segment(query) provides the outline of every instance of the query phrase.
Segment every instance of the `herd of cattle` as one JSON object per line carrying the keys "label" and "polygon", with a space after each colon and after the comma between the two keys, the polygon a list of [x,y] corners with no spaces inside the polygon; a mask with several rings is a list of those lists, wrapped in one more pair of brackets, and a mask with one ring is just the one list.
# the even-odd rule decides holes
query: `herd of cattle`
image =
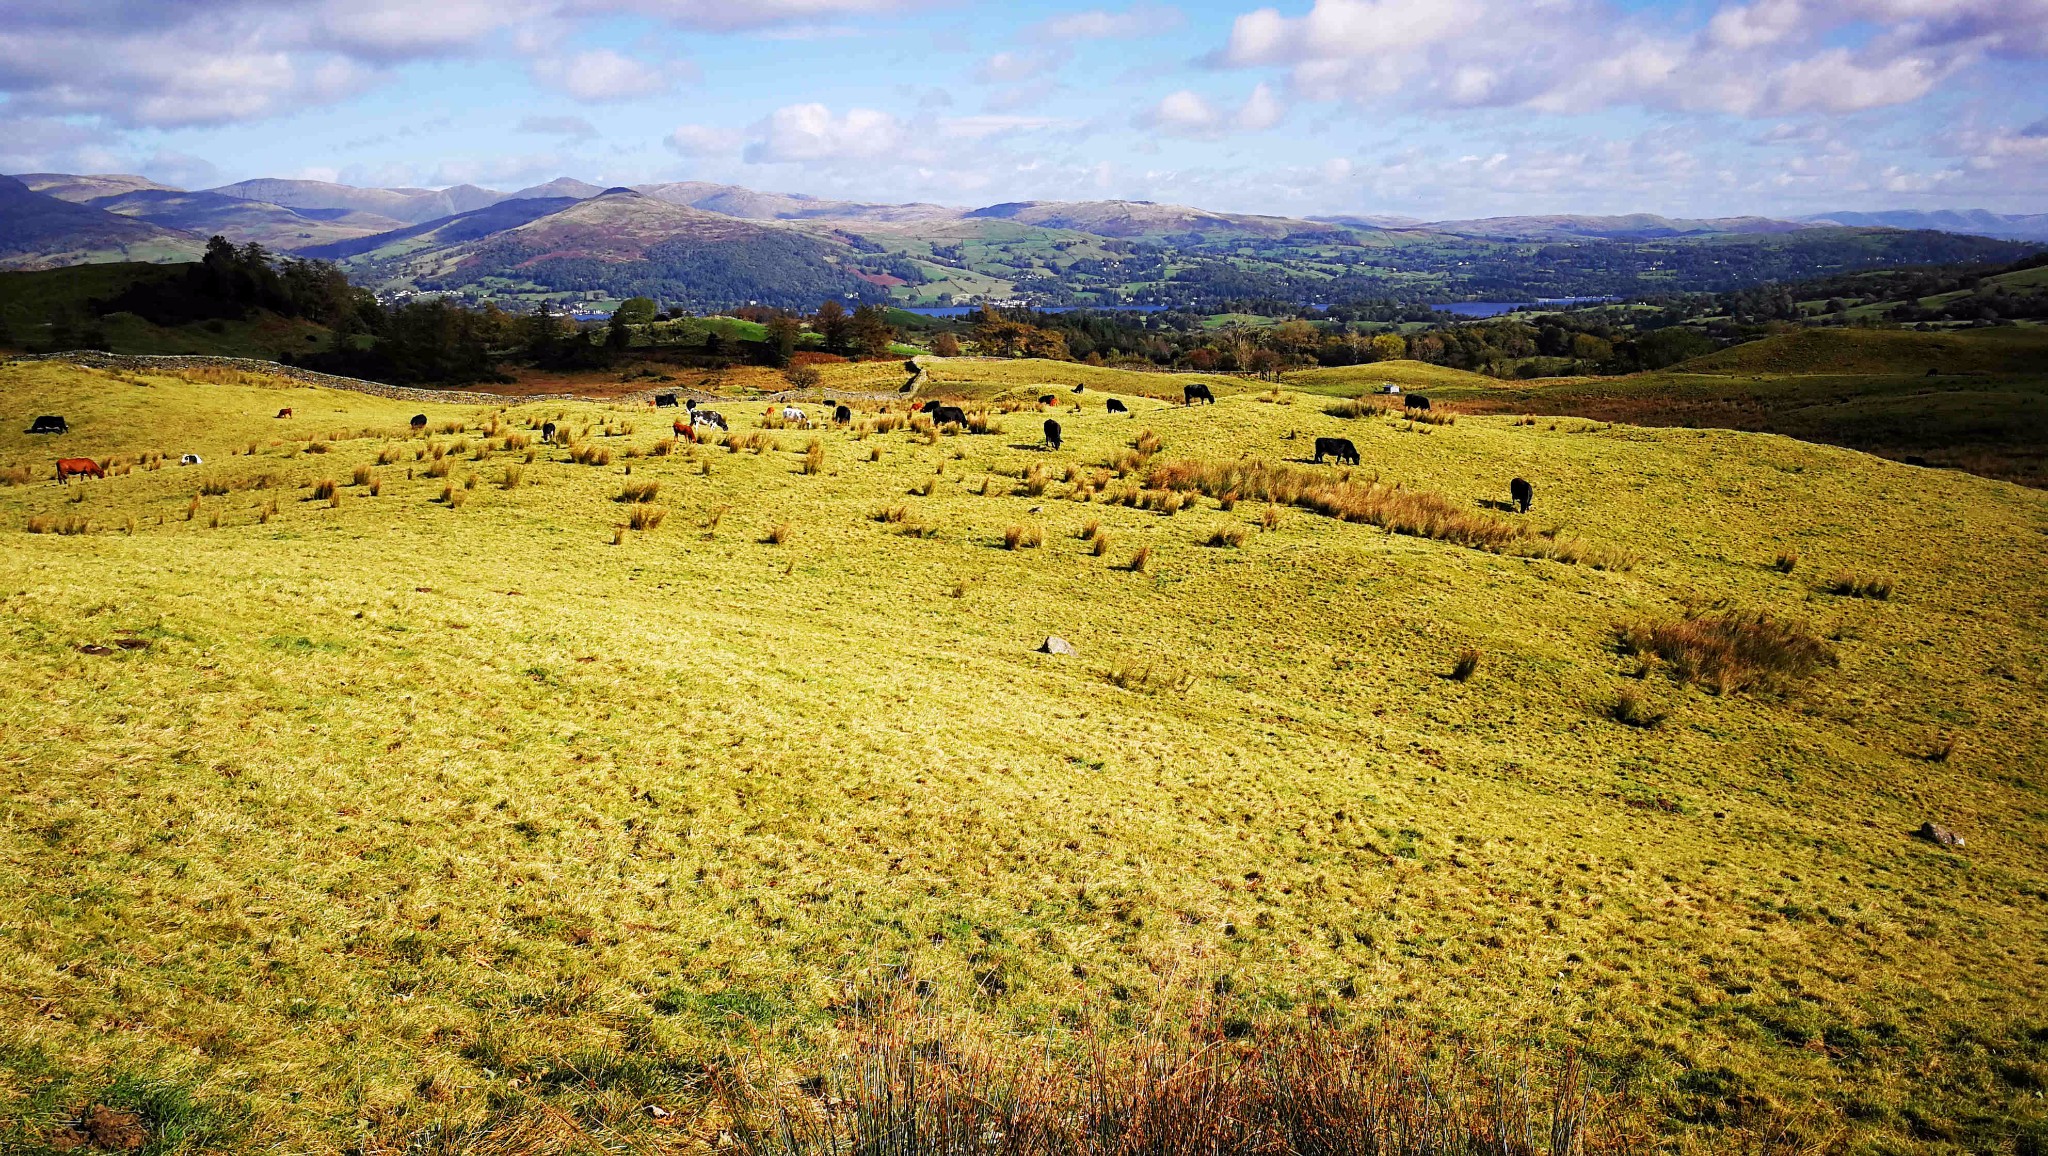
{"label": "herd of cattle", "polygon": [[[676,420],[671,427],[677,436],[696,442],[702,429],[730,430],[723,415],[699,405],[695,399],[681,399],[672,393],[654,396],[655,408],[686,406],[689,421]],[[1314,462],[1321,465],[1326,458],[1343,465],[1358,466],[1362,456],[1349,438],[1317,437],[1314,443]],[[936,425],[968,425],[967,415],[963,407],[932,398],[917,409]],[[57,460],[57,480],[64,484],[72,477],[106,477],[102,465],[90,458],[61,458]],[[56,414],[36,416],[27,434],[67,434],[70,430],[65,418]],[[1533,485],[1519,476],[1510,483],[1510,498],[1520,512],[1526,513],[1533,505]],[[1185,385],[1183,405],[1214,404],[1216,400],[1209,386],[1201,382]],[[809,430],[812,419],[799,405],[785,405],[780,414],[782,422]],[[1047,418],[1043,427],[1045,445],[1056,451],[1063,445],[1063,430],[1058,420]],[[1429,397],[1411,394],[1403,397],[1406,409],[1430,410]],[[842,426],[852,422],[852,409],[843,403],[835,407],[831,421]],[[1132,415],[1128,406],[1116,397],[1106,399],[1106,413]],[[543,442],[554,443],[559,427],[552,421],[540,427]],[[415,434],[426,429],[429,420],[423,412],[410,418],[410,427]],[[183,454],[180,465],[203,465],[198,454]],[[1042,394],[1037,400],[1042,407],[1056,404],[1056,394]],[[289,406],[278,411],[277,419],[293,418],[293,410]],[[1085,385],[1077,383],[1071,392],[1082,393]]]}

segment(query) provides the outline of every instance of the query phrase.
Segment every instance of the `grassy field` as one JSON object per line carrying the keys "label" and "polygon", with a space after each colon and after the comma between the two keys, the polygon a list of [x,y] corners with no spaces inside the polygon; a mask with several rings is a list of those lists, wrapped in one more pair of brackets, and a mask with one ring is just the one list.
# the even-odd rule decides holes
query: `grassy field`
{"label": "grassy field", "polygon": [[1494,383],[1490,391],[1445,390],[1471,410],[1569,416],[1652,425],[1717,427],[1776,433],[1969,472],[2039,488],[2048,487],[2048,334],[2036,329],[2001,328],[1960,333],[1808,329],[1731,348],[1662,371],[1615,378],[1584,378],[1522,383]]}
{"label": "grassy field", "polygon": [[[1243,390],[1193,409],[1159,403],[1169,376],[960,359],[935,365],[936,389],[984,399],[1086,380],[1058,453],[1041,447],[1039,411],[992,412],[993,434],[762,430],[759,406],[722,403],[743,448],[664,446],[668,414],[601,403],[433,406],[230,375],[148,378],[46,364],[1,366],[0,645],[0,1146],[33,1153],[89,1103],[138,1111],[155,1151],[713,1151],[726,1124],[709,1093],[743,1056],[797,1097],[840,1046],[864,982],[897,974],[988,1039],[1062,1053],[1205,1000],[1251,1022],[1403,1023],[1425,1031],[1583,1048],[1605,1088],[1626,1082],[1676,1151],[2007,1152],[2048,1144],[2048,805],[2044,805],[2048,494],[1773,436],[1466,415],[1440,426],[1325,416],[1323,396]],[[1827,659],[1774,685],[1713,687],[1643,655],[1697,624],[1760,611],[1806,632]],[[1256,459],[1321,480],[1297,505],[1137,491],[1152,469],[1217,476]],[[1314,512],[1366,492],[1454,512],[1412,534]],[[1350,483],[1305,461],[1312,436],[1348,436],[1365,459]],[[1602,570],[1516,550],[1573,541],[1625,561]],[[109,478],[55,485],[57,454],[115,459]],[[1508,535],[1502,552],[1455,544],[1452,524]],[[1536,483],[1531,514],[1501,512],[1512,476]],[[1955,850],[1912,837],[1930,819],[1967,837]],[[64,413],[69,436],[21,434],[36,413]],[[562,422],[571,445],[539,445],[538,422]],[[1073,641],[1078,657],[1034,653],[1047,634]]]}

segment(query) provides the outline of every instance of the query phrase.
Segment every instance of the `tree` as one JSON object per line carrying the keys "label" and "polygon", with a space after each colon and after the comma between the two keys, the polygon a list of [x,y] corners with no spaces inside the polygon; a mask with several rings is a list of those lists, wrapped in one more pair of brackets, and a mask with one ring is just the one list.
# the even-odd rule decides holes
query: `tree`
{"label": "tree", "polygon": [[848,350],[851,336],[851,320],[840,301],[828,299],[822,303],[812,321],[812,328],[822,336],[827,351],[842,354]]}
{"label": "tree", "polygon": [[931,344],[932,352],[937,356],[950,358],[960,356],[960,344],[956,336],[950,332],[941,332],[933,340]]}
{"label": "tree", "polygon": [[636,296],[623,301],[613,313],[614,322],[622,319],[625,324],[650,324],[655,320],[658,312],[656,303],[652,298],[644,296]]}
{"label": "tree", "polygon": [[1407,343],[1403,337],[1395,333],[1382,333],[1371,338],[1370,347],[1374,360],[1395,360],[1407,358]]}
{"label": "tree", "polygon": [[801,324],[797,318],[785,313],[777,313],[765,322],[767,347],[772,363],[779,366],[788,364],[797,347],[801,334]]}
{"label": "tree", "polygon": [[628,323],[615,313],[608,323],[605,344],[608,355],[613,358],[621,357],[630,349],[632,337]]}
{"label": "tree", "polygon": [[807,365],[791,366],[784,371],[784,376],[791,388],[799,390],[808,390],[817,388],[822,382],[822,375],[816,368]]}
{"label": "tree", "polygon": [[885,311],[878,305],[864,304],[856,308],[849,322],[849,347],[855,355],[872,358],[887,356],[896,337],[895,329],[887,323]]}

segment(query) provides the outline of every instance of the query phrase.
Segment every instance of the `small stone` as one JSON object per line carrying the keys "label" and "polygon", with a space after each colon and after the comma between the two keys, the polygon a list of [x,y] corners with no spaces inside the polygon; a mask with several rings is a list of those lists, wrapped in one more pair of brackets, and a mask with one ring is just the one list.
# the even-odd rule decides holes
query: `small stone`
{"label": "small stone", "polygon": [[1048,636],[1038,650],[1039,653],[1068,656],[1078,656],[1078,651],[1072,644],[1063,639],[1056,636]]}
{"label": "small stone", "polygon": [[1916,832],[1919,837],[1947,848],[1962,848],[1965,844],[1964,838],[1951,830],[1941,825],[1928,821]]}

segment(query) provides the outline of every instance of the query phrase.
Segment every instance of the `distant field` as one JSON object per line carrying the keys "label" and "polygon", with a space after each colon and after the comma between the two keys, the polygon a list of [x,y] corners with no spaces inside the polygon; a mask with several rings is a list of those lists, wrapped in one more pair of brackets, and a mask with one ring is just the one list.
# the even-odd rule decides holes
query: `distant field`
{"label": "distant field", "polygon": [[1466,404],[1474,411],[1572,416],[1645,425],[1718,427],[1771,432],[1959,469],[2039,488],[2048,486],[2048,332],[2013,327],[1955,333],[1809,329],[1732,348],[1657,373],[1519,384]]}
{"label": "distant field", "polygon": [[1360,365],[1289,372],[1282,379],[1289,388],[1332,396],[1350,397],[1376,392],[1383,383],[1397,384],[1408,390],[1427,389],[1494,392],[1512,384],[1480,374],[1418,361],[1394,360]]}
{"label": "distant field", "polygon": [[[1152,399],[1177,377],[962,358],[933,367],[941,388],[985,397],[1086,382],[1059,453],[1041,448],[1041,412],[994,413],[990,436],[760,429],[762,406],[720,404],[757,449],[666,448],[667,414],[600,403],[438,406],[217,373],[190,379],[0,364],[0,558],[0,1013],[0,1146],[29,1153],[86,1102],[137,1105],[179,1151],[707,1151],[724,1125],[706,1091],[744,1063],[795,1098],[840,1046],[861,980],[899,968],[996,1046],[1070,1051],[1204,1001],[1248,1023],[1379,1023],[1585,1049],[1603,1089],[1625,1082],[1660,1122],[1664,1150],[1964,1153],[2048,1141],[2040,1084],[2048,1069],[2048,807],[2048,645],[2048,494],[1771,436],[1466,415],[1443,427],[1325,416],[1323,395],[1245,389],[1193,410]],[[1372,477],[1476,522],[1635,555],[1627,569],[1515,556],[1245,499],[1146,509],[1107,500],[1137,486],[1147,433],[1161,462],[1305,464],[1313,436],[1351,438]],[[1838,663],[1778,687],[1713,693],[1617,646],[1617,627],[1679,623],[1687,612],[1766,612],[1809,629]],[[117,459],[110,478],[55,485],[57,454]],[[1500,513],[1513,476],[1535,481],[1533,513]],[[544,419],[562,423],[573,446],[517,445]],[[1911,836],[1929,819],[1967,836],[1955,852]],[[67,437],[22,434],[35,413],[66,414]],[[1831,594],[1837,576],[1887,585],[1888,598]],[[1033,653],[1053,633],[1079,647],[1072,659]]]}

